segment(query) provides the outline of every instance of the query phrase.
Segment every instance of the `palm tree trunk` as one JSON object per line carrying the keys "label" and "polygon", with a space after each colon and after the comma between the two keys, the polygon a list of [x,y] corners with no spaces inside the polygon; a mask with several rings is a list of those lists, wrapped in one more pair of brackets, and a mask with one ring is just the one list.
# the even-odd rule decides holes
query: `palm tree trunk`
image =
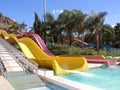
{"label": "palm tree trunk", "polygon": [[99,31],[99,39],[100,49],[103,49],[103,45],[102,36],[102,31]]}
{"label": "palm tree trunk", "polygon": [[99,30],[97,28],[95,34],[96,36],[95,37],[96,49],[98,52],[99,50]]}

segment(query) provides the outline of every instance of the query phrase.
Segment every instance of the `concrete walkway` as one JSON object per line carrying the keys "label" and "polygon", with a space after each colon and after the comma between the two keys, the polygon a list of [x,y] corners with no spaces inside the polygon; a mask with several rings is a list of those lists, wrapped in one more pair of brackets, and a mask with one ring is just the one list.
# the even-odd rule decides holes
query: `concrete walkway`
{"label": "concrete walkway", "polygon": [[0,90],[15,90],[7,80],[2,76],[0,76]]}

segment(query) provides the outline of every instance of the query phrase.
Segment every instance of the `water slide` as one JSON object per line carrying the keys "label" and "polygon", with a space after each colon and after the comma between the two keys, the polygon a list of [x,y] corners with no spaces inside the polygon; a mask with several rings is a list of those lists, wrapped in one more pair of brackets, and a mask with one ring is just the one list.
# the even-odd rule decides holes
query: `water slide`
{"label": "water slide", "polygon": [[[86,56],[88,55],[84,55],[82,56],[86,58],[88,63],[93,63],[100,64],[104,64],[108,66],[115,66],[116,64],[116,60],[107,60],[109,59],[105,60],[105,57],[102,55],[96,55],[98,56],[93,55],[89,56],[91,55]],[[38,34],[23,34],[25,35],[21,35],[19,38],[25,37],[29,37],[34,39],[41,48],[45,53],[51,56],[54,56],[48,49],[46,45],[42,39]],[[85,46],[89,45],[85,42],[82,42],[81,40],[74,38],[75,43],[76,42],[80,42],[79,43],[84,45]],[[64,41],[68,42],[68,39],[64,39]]]}
{"label": "water slide", "polygon": [[106,58],[102,55],[81,55],[86,58],[88,63],[93,63],[100,64],[104,64],[110,67],[111,66],[115,66],[117,61],[113,59],[104,59]]}
{"label": "water slide", "polygon": [[[84,46],[87,46],[89,44],[79,39],[75,38],[73,38],[73,41],[78,43]],[[67,38],[62,40],[64,40],[64,41],[68,43],[69,42]]]}
{"label": "water slide", "polygon": [[[19,35],[18,34],[17,38],[28,37],[33,38],[41,48],[45,53],[51,56],[54,56],[49,50],[44,42],[41,37],[37,34],[27,33],[29,34]],[[75,40],[73,41],[84,45],[85,46],[89,45],[88,44],[88,43],[82,41],[76,38],[72,39]],[[69,42],[68,39],[64,39],[64,41],[68,43]]]}
{"label": "water slide", "polygon": [[22,36],[23,35],[19,36],[18,37],[18,38],[27,37],[33,38],[44,52],[49,55],[52,56],[54,56],[49,50],[44,42],[41,37],[37,34],[25,34]]}
{"label": "water slide", "polygon": [[77,42],[85,46],[87,46],[89,44],[85,42],[80,40],[80,39],[75,38],[73,39],[76,43]]}
{"label": "water slide", "polygon": [[54,70],[56,75],[63,74],[68,74],[69,72],[76,71],[84,71],[88,70],[88,65],[86,59],[83,57],[64,57],[54,56],[50,56],[45,53],[44,52],[33,40],[27,37],[22,38],[18,39],[17,39],[15,35],[13,34],[8,35],[5,31],[1,31],[0,36],[4,37],[5,40],[12,44],[16,43],[17,44],[18,44],[21,49],[26,56],[31,59],[38,63],[41,68],[53,69]]}

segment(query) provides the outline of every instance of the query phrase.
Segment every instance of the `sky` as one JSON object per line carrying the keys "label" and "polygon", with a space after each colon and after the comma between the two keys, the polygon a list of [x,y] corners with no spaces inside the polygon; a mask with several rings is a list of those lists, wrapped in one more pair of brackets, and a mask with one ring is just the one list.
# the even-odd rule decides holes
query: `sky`
{"label": "sky", "polygon": [[[102,12],[106,12],[108,13],[105,19],[105,23],[106,23],[112,26],[116,25],[116,23],[120,22],[120,0],[46,0],[46,12],[52,13],[54,17],[57,18],[58,16],[64,9],[71,10],[75,9],[80,10],[84,13],[85,13],[89,14],[91,11],[95,11],[97,13]],[[34,12],[36,12],[41,20],[43,20],[44,10],[44,0],[0,0],[0,13],[4,14],[3,15],[12,19],[20,24],[23,22],[25,22],[27,25],[27,27],[29,30],[31,26],[32,28],[34,21]]]}

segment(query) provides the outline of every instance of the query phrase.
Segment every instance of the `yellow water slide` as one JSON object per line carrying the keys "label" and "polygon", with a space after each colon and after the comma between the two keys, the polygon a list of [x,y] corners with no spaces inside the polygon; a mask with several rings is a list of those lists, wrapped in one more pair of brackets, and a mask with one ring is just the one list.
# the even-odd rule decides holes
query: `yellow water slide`
{"label": "yellow water slide", "polygon": [[0,30],[0,37],[5,38],[3,39],[7,39],[9,37],[8,33],[4,30]]}
{"label": "yellow water slide", "polygon": [[66,74],[73,71],[84,71],[88,70],[88,65],[86,59],[83,57],[64,57],[54,56],[50,56],[45,53],[41,49],[32,39],[26,37],[19,39],[18,40],[14,34],[6,34],[5,32],[1,32],[2,35],[0,35],[1,36],[3,36],[5,40],[6,39],[9,43],[13,44],[14,43],[18,44],[21,49],[26,56],[31,59],[38,63],[40,67],[49,69],[53,69],[54,70],[56,75],[62,74]]}

